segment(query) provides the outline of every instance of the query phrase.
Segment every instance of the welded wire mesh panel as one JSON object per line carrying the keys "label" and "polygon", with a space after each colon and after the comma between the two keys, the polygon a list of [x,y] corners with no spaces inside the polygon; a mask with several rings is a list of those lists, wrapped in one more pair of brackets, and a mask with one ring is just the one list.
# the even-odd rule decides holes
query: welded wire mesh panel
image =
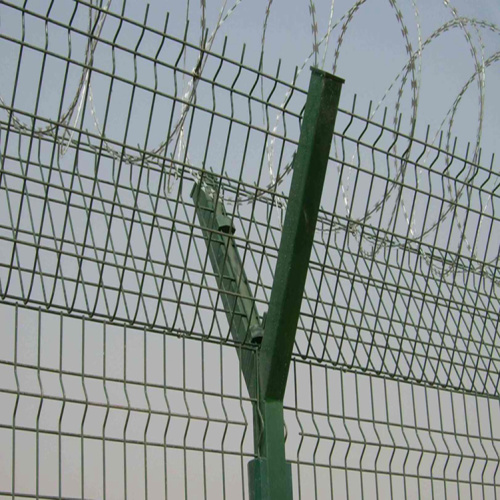
{"label": "welded wire mesh panel", "polygon": [[296,498],[497,498],[500,436],[498,400],[439,388],[431,388],[413,383],[373,375],[334,369],[316,364],[297,360],[293,365],[286,400],[286,411],[288,435],[287,451],[293,466]]}
{"label": "welded wire mesh panel", "polygon": [[2,328],[0,346],[2,352],[0,406],[0,473],[1,495],[38,498],[246,498],[246,463],[253,454],[251,424],[252,404],[245,394],[234,349],[215,344],[158,334],[144,329],[88,320],[82,317],[28,310],[15,306],[1,305]]}
{"label": "welded wire mesh panel", "polygon": [[440,147],[430,145],[361,117],[351,116],[337,141],[338,155],[337,169],[331,168],[330,193],[326,197],[310,269],[308,294],[303,304],[303,325],[297,341],[297,354],[336,365],[422,382],[497,396],[499,374],[498,327],[500,306],[498,292],[499,221],[497,216],[499,173],[493,162],[482,166],[479,157],[468,148],[460,153],[455,146],[450,153],[441,136]]}
{"label": "welded wire mesh panel", "polygon": [[[223,179],[229,198],[253,202],[227,209],[237,217],[239,244],[248,239],[256,246],[249,261],[266,246],[268,221],[278,227],[279,213],[269,210],[268,194],[257,189],[270,130],[261,124],[269,112],[278,108],[271,98],[279,82],[217,56],[204,57],[204,78],[195,80],[196,102],[189,90],[183,91],[183,72],[174,64],[182,57],[198,58],[205,54],[184,42],[110,14],[104,30],[99,16],[90,18],[91,24],[99,33],[99,50],[83,36],[78,46],[77,18],[90,14],[87,5],[76,3],[58,11],[54,17],[13,8],[7,12],[19,26],[32,23],[31,36],[39,30],[39,45],[29,46],[26,41],[4,37],[2,46],[18,61],[12,72],[11,102],[2,106],[2,252],[1,287],[2,297],[103,318],[204,335],[226,335],[213,324],[224,320],[200,314],[201,310],[216,311],[220,307],[206,291],[217,287],[206,258],[206,248],[197,224],[190,191],[204,169],[212,168]],[[274,134],[280,149],[280,166],[290,159],[298,136],[299,116],[284,109],[282,123],[287,123],[287,136]],[[61,21],[73,21],[60,35],[66,38],[49,52],[43,45],[57,36]],[[256,285],[269,288],[269,271],[264,285],[261,266],[251,275]],[[251,93],[259,83],[268,87],[266,103]],[[306,96],[298,91],[298,105],[292,98],[295,90],[290,88],[290,102],[299,112]],[[156,59],[148,55],[154,43]],[[92,73],[85,67],[92,57]]]}
{"label": "welded wire mesh panel", "polygon": [[[228,41],[214,49],[202,17],[200,41],[177,19],[129,16],[125,2],[35,2],[0,2],[0,162],[0,496],[12,498],[248,498],[247,463],[256,456],[254,420],[260,418],[241,370],[242,359],[259,364],[259,345],[248,323],[236,337],[243,300],[260,320],[268,308],[290,186],[306,94],[296,72],[266,74],[261,61],[226,56]],[[411,81],[410,131],[401,124],[399,92],[395,115],[375,120],[372,109],[360,111],[355,103],[339,111],[301,312],[285,401],[286,451],[292,466],[295,498],[496,498],[499,493],[499,277],[498,167],[474,145],[465,148],[451,140],[451,124],[462,95],[454,104],[448,131],[417,135],[415,61],[425,46],[443,33],[466,24],[497,33],[495,26],[461,18],[455,18],[429,37],[416,54],[407,43],[409,58],[402,82]],[[195,195],[201,188],[225,222],[209,228],[203,223]],[[241,268],[215,267],[210,251],[216,246],[227,259],[226,240],[234,243]],[[356,2],[341,20],[338,47],[361,2]],[[391,0],[404,39],[408,36],[399,7]],[[250,297],[237,287],[245,279]],[[482,59],[483,70],[498,59]],[[309,10],[315,24],[314,1]]]}

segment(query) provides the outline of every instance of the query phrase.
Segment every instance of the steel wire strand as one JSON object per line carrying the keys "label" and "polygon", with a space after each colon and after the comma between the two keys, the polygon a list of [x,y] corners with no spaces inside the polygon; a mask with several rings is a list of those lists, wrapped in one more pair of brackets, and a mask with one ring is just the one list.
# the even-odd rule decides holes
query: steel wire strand
{"label": "steel wire strand", "polygon": [[[175,146],[172,155],[172,159],[178,149],[179,158],[182,154],[182,150],[186,148],[184,141],[184,127],[190,107],[195,101],[198,82],[201,76],[207,60],[204,55],[209,53],[218,31],[222,25],[233,12],[242,0],[236,1],[232,8],[224,15],[225,6],[227,2],[225,1],[220,11],[216,27],[209,37],[205,35],[207,30],[206,25],[205,2],[201,0],[202,11],[201,24],[201,28],[202,36],[199,43],[201,50],[198,60],[191,74],[192,76],[187,85],[187,89],[182,98],[184,102],[182,106],[181,114],[168,138],[157,147],[148,151],[146,158],[151,155],[158,155],[162,153],[175,138]],[[105,135],[99,132],[101,131],[95,108],[91,101],[91,110],[95,126],[101,136]],[[119,154],[105,141],[105,146],[107,150],[111,155],[116,157]],[[140,157],[128,156],[128,160],[132,163],[141,161]],[[146,7],[143,28],[147,25],[148,10]],[[184,37],[184,43],[187,39],[188,21],[186,21],[186,27]],[[178,58],[177,63],[179,62],[186,45],[184,44]],[[170,182],[171,175],[169,175],[168,192],[173,188]],[[161,52],[164,38],[157,52],[157,56]],[[136,56],[141,39],[140,39],[134,52]],[[165,22],[165,31],[168,24],[168,15]],[[115,35],[115,40],[119,33],[119,29]],[[186,73],[183,71],[183,80]]]}
{"label": "steel wire strand", "polygon": [[[483,69],[499,58],[494,55],[482,63],[462,89],[459,94],[454,103],[443,120],[440,129],[443,127],[449,115],[451,115],[447,132],[447,141],[446,150],[449,150],[449,143],[451,136],[451,128],[453,124],[453,117],[457,110],[461,99],[468,87],[476,78],[479,71],[485,71]],[[484,27],[485,24],[474,19],[456,19],[438,28],[422,45],[422,49],[429,43],[453,27],[460,26],[466,23],[470,23],[476,28],[480,25]],[[370,217],[374,211],[375,213],[386,200],[382,199],[374,208],[371,212],[364,217]],[[439,219],[431,228],[422,233],[420,237],[433,230],[438,223],[442,222]],[[476,142],[476,153],[477,155],[480,139],[480,131]],[[410,66],[414,56],[412,55],[406,67]],[[487,26],[494,31],[498,31],[499,28]],[[462,190],[460,190],[458,195],[454,199],[459,199]],[[449,211],[442,216],[443,221]],[[437,136],[437,132],[433,142],[433,144]],[[482,112],[480,115],[480,123],[481,121]],[[403,209],[406,213],[406,209],[403,206]],[[396,204],[394,209],[396,211]],[[396,80],[400,77],[398,76]]]}
{"label": "steel wire strand", "polygon": [[[445,24],[439,28],[419,46],[418,55],[422,52],[423,48],[438,37],[453,27],[459,27],[463,28],[466,24],[472,24],[476,30],[478,26],[486,27],[486,23],[472,19],[455,18],[454,20]],[[443,128],[447,116],[451,113],[450,123],[447,134],[447,151],[449,147],[449,142],[451,135],[451,128],[453,124],[453,115],[456,113],[461,97],[470,83],[470,81],[462,90],[444,119],[440,128]],[[414,66],[414,60],[417,53],[409,52],[409,61],[405,66],[404,70],[398,74],[393,84],[391,84],[383,98],[378,104],[373,114],[374,115],[379,108],[381,104],[388,94],[394,84],[400,77],[404,71],[406,75],[410,69]],[[483,57],[481,65],[478,65],[476,71],[471,79],[473,82],[480,70],[484,72],[484,69],[487,65]],[[480,110],[478,136],[476,143],[476,154],[481,135],[482,112]],[[371,216],[372,211],[377,211],[386,200],[382,199],[366,217]],[[402,95],[401,90],[403,88],[406,77],[404,76],[402,86],[398,94],[398,102]],[[494,26],[487,26],[494,31],[499,29]],[[484,46],[480,37],[482,53],[484,52]],[[483,105],[482,103],[479,109],[482,109]],[[406,212],[404,205],[402,209]],[[396,211],[396,204],[394,209]]]}
{"label": "steel wire strand", "polygon": [[[11,119],[14,127],[20,130],[32,131],[33,135],[40,135],[51,134],[57,129],[59,125],[65,125],[70,121],[78,105],[77,115],[75,119],[75,124],[78,120],[82,101],[82,97],[85,93],[89,77],[89,70],[87,69],[82,71],[75,94],[67,110],[63,114],[61,108],[58,113],[62,117],[58,120],[58,125],[46,125],[48,126],[33,129],[28,126],[23,124],[13,113],[9,114],[9,119]],[[89,15],[88,40],[85,51],[85,66],[91,66],[94,54],[104,22],[111,0],[108,0],[107,6],[103,9],[104,14],[101,18],[101,11],[98,12],[95,21],[92,23],[92,14],[93,0],[90,0]],[[79,4],[75,2],[75,6],[68,27],[68,40],[69,49],[71,52],[70,30]],[[22,38],[24,41],[25,23],[25,10],[21,8],[22,18],[22,30],[23,34]],[[54,2],[51,2],[47,11],[44,18],[49,19]],[[45,46],[48,47],[48,22],[46,22],[45,37]],[[0,94],[0,104],[7,108],[6,102]],[[14,102],[15,92],[14,93],[12,102]],[[63,86],[65,89],[66,80]]]}

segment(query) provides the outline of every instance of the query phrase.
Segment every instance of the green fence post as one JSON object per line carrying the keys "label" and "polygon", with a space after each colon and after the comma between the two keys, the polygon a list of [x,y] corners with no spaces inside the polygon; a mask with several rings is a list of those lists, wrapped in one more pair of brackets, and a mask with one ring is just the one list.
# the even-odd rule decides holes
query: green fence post
{"label": "green fence post", "polygon": [[298,147],[293,166],[293,175],[278,257],[259,359],[260,410],[263,421],[263,431],[260,443],[259,457],[249,463],[249,480],[254,482],[250,486],[252,500],[288,500],[292,498],[291,466],[285,460],[283,401],[309,262],[327,167],[334,127],[343,80],[313,67],[311,77]]}
{"label": "green fence post", "polygon": [[283,401],[310,256],[322,193],[342,84],[343,80],[313,67],[298,147],[293,166],[293,175],[269,307],[262,341],[262,327],[241,261],[233,237],[234,229],[218,196],[218,183],[212,174],[204,173],[206,189],[199,183],[195,184],[191,193],[204,235],[213,269],[215,273],[233,338],[239,343],[249,341],[249,331],[254,341],[261,342],[258,374],[254,352],[242,349],[238,351],[241,367],[250,396],[257,401],[258,408],[254,408],[254,442],[258,457],[248,464],[250,500],[292,500],[292,484],[291,467],[285,458]]}

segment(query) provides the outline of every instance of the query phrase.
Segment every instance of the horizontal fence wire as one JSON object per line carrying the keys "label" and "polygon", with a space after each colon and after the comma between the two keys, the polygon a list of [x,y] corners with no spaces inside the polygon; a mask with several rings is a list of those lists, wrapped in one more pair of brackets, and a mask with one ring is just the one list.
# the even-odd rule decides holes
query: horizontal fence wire
{"label": "horizontal fence wire", "polygon": [[[239,367],[238,354],[247,350],[258,362],[259,350],[248,331],[243,343],[232,338],[230,328],[239,313],[228,310],[207,250],[208,240],[197,217],[191,193],[195,185],[209,186],[235,227],[234,241],[253,296],[251,301],[260,318],[268,310],[306,92],[287,77],[266,74],[243,57],[238,61],[194,43],[188,33],[174,35],[173,21],[166,17],[163,30],[152,28],[147,20],[130,19],[123,12],[79,0],[42,8],[37,2],[1,2],[0,50],[3,72],[0,99],[0,308],[3,327],[0,334],[0,497],[75,498],[248,498],[247,462],[254,457],[252,403]],[[461,148],[446,135],[417,138],[387,116],[375,123],[371,110],[359,112],[355,103],[339,112],[299,322],[285,402],[287,460],[291,460],[296,498],[496,498],[499,455],[499,257],[498,169],[474,147]]]}

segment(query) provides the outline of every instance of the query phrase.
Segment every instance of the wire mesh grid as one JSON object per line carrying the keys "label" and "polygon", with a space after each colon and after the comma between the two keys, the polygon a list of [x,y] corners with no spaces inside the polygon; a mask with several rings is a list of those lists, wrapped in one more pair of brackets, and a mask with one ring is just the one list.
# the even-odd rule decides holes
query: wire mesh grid
{"label": "wire mesh grid", "polygon": [[[246,463],[254,456],[252,401],[240,370],[238,356],[245,350],[258,363],[259,350],[247,330],[242,342],[229,334],[242,296],[234,293],[234,309],[229,312],[206,246],[222,232],[201,227],[191,195],[194,184],[206,187],[223,207],[236,232],[226,237],[235,243],[252,293],[252,308],[262,317],[269,302],[306,92],[277,73],[269,76],[242,59],[234,60],[189,42],[188,31],[174,37],[168,16],[162,31],[149,27],[147,15],[140,21],[91,2],[76,1],[42,9],[37,2],[2,3],[0,45],[4,70],[0,108],[0,273],[1,313],[0,496],[50,498],[248,498]],[[419,140],[396,125],[375,122],[353,104],[348,111],[340,109],[300,317],[285,403],[287,459],[291,461],[296,498],[497,498],[499,432],[498,277],[498,175],[491,161],[483,162],[478,148],[461,149],[446,136]]]}

